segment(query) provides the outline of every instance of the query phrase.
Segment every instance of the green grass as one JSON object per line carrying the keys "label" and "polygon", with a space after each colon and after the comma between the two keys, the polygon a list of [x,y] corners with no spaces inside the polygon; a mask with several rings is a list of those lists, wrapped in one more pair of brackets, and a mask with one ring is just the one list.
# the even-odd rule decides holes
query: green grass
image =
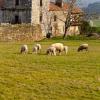
{"label": "green grass", "polygon": [[[0,45],[0,100],[100,100],[100,40],[67,40],[69,41],[59,39],[59,40],[54,39],[52,40],[45,40],[40,42],[38,42],[42,44],[43,51],[42,49],[41,54],[35,55],[36,54],[31,54],[31,50],[34,43],[30,42],[24,44],[28,44],[30,51],[30,53],[25,55],[26,54],[20,55],[19,52],[20,45],[25,43],[7,43],[1,42]],[[57,42],[61,42],[69,46],[69,50],[68,55],[61,54],[63,55],[60,56],[49,56],[45,55],[45,51],[47,47],[51,44]],[[80,53],[76,52],[77,48],[81,43],[88,43],[89,45],[89,52],[82,52]]]}
{"label": "green grass", "polygon": [[93,20],[94,27],[100,27],[100,20]]}

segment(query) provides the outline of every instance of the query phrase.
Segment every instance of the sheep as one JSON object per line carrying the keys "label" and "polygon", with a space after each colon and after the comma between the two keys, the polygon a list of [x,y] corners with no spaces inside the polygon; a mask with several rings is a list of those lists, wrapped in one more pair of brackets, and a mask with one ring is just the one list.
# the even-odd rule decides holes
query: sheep
{"label": "sheep", "polygon": [[33,53],[34,51],[37,55],[38,52],[38,50],[39,52],[42,48],[40,44],[36,44],[33,48]]}
{"label": "sheep", "polygon": [[63,51],[65,51],[66,55],[68,52],[68,46],[64,46]]}
{"label": "sheep", "polygon": [[20,51],[21,55],[23,53],[28,53],[28,46],[26,45],[22,45]]}
{"label": "sheep", "polygon": [[61,56],[61,52],[63,51],[64,45],[61,43],[55,43],[51,45],[51,47],[55,47],[56,48],[56,52],[57,50]]}
{"label": "sheep", "polygon": [[34,46],[37,46],[38,50],[41,50],[42,49],[41,44],[37,44]]}
{"label": "sheep", "polygon": [[37,46],[34,46],[32,51],[37,54],[38,53],[38,49]]}
{"label": "sheep", "polygon": [[78,51],[79,52],[84,50],[88,51],[88,44],[81,44],[78,48],[77,52]]}
{"label": "sheep", "polygon": [[51,47],[55,47],[56,48],[56,52],[57,50],[60,56],[61,54],[61,52],[65,51],[66,55],[68,51],[68,46],[65,46],[61,43],[55,43],[51,45]]}
{"label": "sheep", "polygon": [[56,57],[56,48],[51,46],[47,49],[46,54],[49,55],[55,55]]}

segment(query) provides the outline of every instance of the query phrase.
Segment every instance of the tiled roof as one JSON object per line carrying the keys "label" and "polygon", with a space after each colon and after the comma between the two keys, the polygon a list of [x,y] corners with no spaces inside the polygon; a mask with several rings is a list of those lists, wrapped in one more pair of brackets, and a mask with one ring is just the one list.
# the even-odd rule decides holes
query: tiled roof
{"label": "tiled roof", "polygon": [[[68,3],[64,3],[62,7],[60,7],[56,5],[52,2],[51,2],[49,6],[49,11],[67,11],[69,6],[69,4]],[[84,12],[78,7],[74,7],[72,12],[75,13],[79,13]]]}

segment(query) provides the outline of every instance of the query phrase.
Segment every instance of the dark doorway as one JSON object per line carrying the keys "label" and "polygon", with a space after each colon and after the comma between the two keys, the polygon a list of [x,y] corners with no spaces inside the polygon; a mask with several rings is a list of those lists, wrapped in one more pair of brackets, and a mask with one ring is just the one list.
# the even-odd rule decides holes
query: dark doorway
{"label": "dark doorway", "polygon": [[16,15],[15,18],[15,23],[19,23],[19,16]]}
{"label": "dark doorway", "polygon": [[21,24],[21,20],[19,16],[17,15],[15,15],[12,20],[11,23],[12,24]]}
{"label": "dark doorway", "polygon": [[18,6],[19,4],[19,0],[15,0],[15,5]]}
{"label": "dark doorway", "polygon": [[18,15],[15,15],[14,21],[13,24],[20,24],[21,23],[20,19]]}

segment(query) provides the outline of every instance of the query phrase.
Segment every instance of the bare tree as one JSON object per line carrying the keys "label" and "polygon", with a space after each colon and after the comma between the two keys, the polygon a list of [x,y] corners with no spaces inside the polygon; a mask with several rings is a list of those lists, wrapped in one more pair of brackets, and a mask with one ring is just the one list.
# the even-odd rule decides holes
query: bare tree
{"label": "bare tree", "polygon": [[[65,17],[66,18],[65,21],[57,16],[57,20],[58,19],[63,22],[64,22],[65,26],[64,29],[65,27],[64,31],[65,31],[63,36],[63,40],[64,39],[68,30],[68,29],[72,24],[72,23],[71,19],[74,6],[75,5],[77,0],[67,0],[68,6],[69,6],[67,10],[66,9],[67,15],[64,10],[63,12],[63,8],[62,10],[63,14]],[[43,22],[43,25],[45,28],[46,33],[50,33],[48,32],[51,31],[52,24],[52,20],[54,17],[54,15],[56,15],[53,11],[53,13],[48,12],[47,8],[44,7],[42,10],[43,10],[43,13],[45,13],[45,18],[47,19],[47,23]],[[57,23],[55,29],[57,30]],[[78,0],[78,1],[79,1],[80,0]],[[74,13],[74,15],[75,15],[75,14]]]}
{"label": "bare tree", "polygon": [[71,26],[71,13],[76,2],[76,0],[69,0],[66,2],[69,2],[69,6],[66,19],[65,24],[65,31],[63,36],[63,40],[65,37],[69,27]]}
{"label": "bare tree", "polygon": [[51,25],[52,16],[53,16],[51,13],[50,14],[47,8],[48,6],[46,4],[48,3],[48,0],[45,4],[45,7],[44,5],[41,9],[41,13],[43,14],[43,18],[44,18],[41,23],[41,26],[42,24],[44,31],[46,32],[46,36],[48,33],[51,33],[52,28]]}

